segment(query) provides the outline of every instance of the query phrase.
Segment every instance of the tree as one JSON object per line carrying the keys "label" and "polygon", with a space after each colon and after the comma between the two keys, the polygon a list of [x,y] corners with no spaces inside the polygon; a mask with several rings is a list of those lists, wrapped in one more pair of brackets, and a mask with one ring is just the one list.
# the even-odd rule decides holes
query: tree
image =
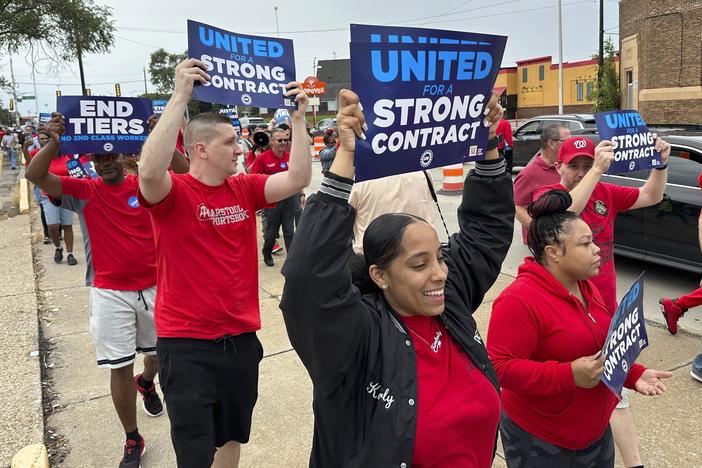
{"label": "tree", "polygon": [[[607,39],[604,44],[604,58],[602,70],[598,70],[601,74],[601,86],[597,86],[593,94],[594,108],[594,112],[602,112],[619,109],[620,105],[620,99],[619,78],[615,62],[615,57],[616,53],[612,39]],[[598,59],[598,54],[593,57]]]}
{"label": "tree", "polygon": [[114,43],[114,27],[110,8],[95,5],[93,0],[0,0],[0,9],[3,13],[0,23],[0,49],[12,54],[24,48],[30,43],[45,45],[44,51],[54,60],[78,60],[83,91],[85,94],[85,84],[82,61],[83,53],[107,53]]}
{"label": "tree", "polygon": [[[69,61],[75,57],[78,61],[83,95],[87,94],[86,90],[82,59],[83,53],[107,53],[114,44],[114,33],[115,29],[110,8],[95,5],[92,0],[64,0],[64,7],[57,12],[56,18],[64,28],[62,32],[57,33],[54,39],[62,51],[64,59]],[[57,32],[61,30],[57,24]]]}
{"label": "tree", "polygon": [[173,91],[175,83],[175,69],[178,64],[187,58],[187,52],[180,54],[170,53],[161,48],[152,53],[150,57],[149,70],[151,82],[156,86],[158,93],[165,94],[169,94]]}

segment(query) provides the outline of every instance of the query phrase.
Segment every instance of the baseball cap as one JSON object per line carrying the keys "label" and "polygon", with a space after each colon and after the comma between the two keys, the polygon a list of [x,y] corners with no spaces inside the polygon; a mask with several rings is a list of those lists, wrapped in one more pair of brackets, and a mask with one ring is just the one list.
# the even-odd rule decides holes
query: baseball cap
{"label": "baseball cap", "polygon": [[563,141],[559,151],[558,160],[566,164],[567,164],[576,157],[581,156],[588,156],[594,159],[595,147],[594,143],[588,138],[581,136],[575,136]]}

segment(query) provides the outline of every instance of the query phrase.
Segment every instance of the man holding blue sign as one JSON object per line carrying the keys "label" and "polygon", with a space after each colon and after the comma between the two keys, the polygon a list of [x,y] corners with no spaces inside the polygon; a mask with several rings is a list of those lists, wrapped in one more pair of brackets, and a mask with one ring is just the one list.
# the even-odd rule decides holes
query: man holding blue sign
{"label": "man holding blue sign", "polygon": [[[60,177],[49,172],[51,162],[59,153],[60,138],[65,128],[63,115],[56,113],[46,128],[52,138],[32,160],[26,172],[26,177],[45,191],[65,209],[77,212],[85,222],[84,240],[92,257],[95,277],[89,278],[91,334],[95,343],[98,367],[110,369],[110,388],[114,405],[126,435],[121,468],[138,467],[145,448],[144,438],[140,435],[137,425],[135,398],[137,390],[142,396],[144,411],[151,416],[158,416],[164,411],[154,383],[158,367],[154,313],[156,290],[156,254],[154,236],[150,218],[136,198],[138,182],[136,176],[124,176],[121,155],[116,153],[94,154],[93,159],[99,178]],[[145,355],[143,372],[134,376],[133,365],[137,351]]]}
{"label": "man holding blue sign", "polygon": [[169,174],[167,170],[184,112],[192,97],[195,84],[204,90],[211,82],[207,63],[191,57],[176,66],[175,90],[157,125],[144,145],[139,172],[139,199],[151,215],[155,232],[158,266],[158,296],[156,302],[157,351],[161,360],[160,380],[168,407],[172,439],[179,467],[210,466],[214,460],[222,466],[238,466],[241,444],[249,441],[252,412],[257,399],[258,367],[264,352],[255,332],[261,328],[258,295],[258,267],[255,212],[293,195],[308,185],[311,177],[311,159],[304,115],[309,101],[296,82],[286,83],[288,99],[295,101],[297,108],[293,113],[292,147],[288,170],[273,175],[243,174],[235,176],[238,159],[242,153],[237,134],[228,117],[218,113],[203,113],[191,118],[185,129],[185,146],[191,162],[190,173],[183,175]]}

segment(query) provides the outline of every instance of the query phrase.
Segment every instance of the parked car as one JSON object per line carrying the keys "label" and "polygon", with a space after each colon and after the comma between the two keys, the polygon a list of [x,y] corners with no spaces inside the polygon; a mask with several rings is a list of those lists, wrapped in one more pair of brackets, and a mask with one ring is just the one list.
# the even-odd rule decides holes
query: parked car
{"label": "parked car", "polygon": [[[658,132],[671,146],[671,154],[668,165],[668,179],[662,201],[654,206],[628,211],[618,215],[615,222],[614,248],[615,254],[702,274],[702,258],[698,238],[698,220],[702,203],[702,197],[697,178],[702,171],[702,134],[691,136],[667,134],[662,129]],[[628,187],[642,187],[648,178],[649,170],[616,174],[604,174],[600,181]],[[583,129],[572,133],[585,135],[597,144],[600,140],[596,130]]]}
{"label": "parked car", "polygon": [[312,127],[310,130],[310,136],[314,137],[319,136],[323,136],[328,129],[336,129],[336,118],[327,118],[321,120],[317,123],[316,127]]}
{"label": "parked car", "polygon": [[256,117],[244,116],[239,119],[243,129],[251,125],[259,125],[266,126],[269,124],[261,117]]}
{"label": "parked car", "polygon": [[553,124],[561,124],[568,128],[573,132],[597,128],[593,114],[565,114],[563,115],[546,115],[533,118],[528,121],[519,127],[513,133],[513,165],[516,167],[524,167],[540,149],[540,136],[543,129]]}

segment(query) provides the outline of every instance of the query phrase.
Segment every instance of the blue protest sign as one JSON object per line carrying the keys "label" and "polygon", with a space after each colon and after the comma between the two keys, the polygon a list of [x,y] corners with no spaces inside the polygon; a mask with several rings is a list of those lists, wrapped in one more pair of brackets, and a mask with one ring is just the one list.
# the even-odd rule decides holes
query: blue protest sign
{"label": "blue protest sign", "polygon": [[263,107],[293,107],[291,101],[283,97],[286,83],[295,80],[295,64],[292,40],[259,36],[246,35],[228,31],[188,19],[188,56],[205,62],[211,81],[206,85],[196,85],[194,91],[194,98],[206,102]]}
{"label": "blue protest sign", "polygon": [[81,162],[79,158],[74,158],[67,160],[66,165],[70,177],[79,178],[97,178],[98,176],[94,168],[94,163],[91,161]]}
{"label": "blue protest sign", "polygon": [[626,376],[642,350],[648,346],[648,339],[645,326],[643,306],[644,288],[644,281],[645,273],[642,273],[633,284],[621,301],[612,319],[603,351],[605,357],[604,372],[600,378],[603,383],[620,399],[622,390]]}
{"label": "blue protest sign", "polygon": [[152,111],[152,104],[150,99],[144,98],[80,96],[58,96],[57,101],[57,109],[65,118],[65,132],[61,137],[61,154],[80,153],[138,153],[148,135],[148,131],[146,122]]}
{"label": "blue protest sign", "polygon": [[356,180],[360,181],[447,165],[468,160],[482,159],[485,155],[489,129],[483,125],[485,107],[489,100],[500,65],[507,37],[447,31],[352,25],[352,36],[364,41],[351,43],[351,75],[353,88],[360,98],[369,129],[365,141],[359,140],[356,147]]}
{"label": "blue protest sign", "polygon": [[615,174],[630,172],[654,168],[662,165],[661,155],[654,147],[655,140],[638,112],[631,110],[621,110],[594,114],[600,139],[612,141],[614,149],[614,160],[611,164],[608,173]]}
{"label": "blue protest sign", "polygon": [[158,115],[162,114],[165,109],[166,106],[168,101],[166,100],[153,100],[152,103],[153,114],[158,114]]}
{"label": "blue protest sign", "polygon": [[40,113],[39,116],[39,122],[42,123],[48,123],[51,119],[51,114],[49,113]]}
{"label": "blue protest sign", "polygon": [[280,125],[284,123],[291,126],[291,118],[289,112],[285,109],[278,109],[274,114],[272,120],[272,125],[275,127]]}

